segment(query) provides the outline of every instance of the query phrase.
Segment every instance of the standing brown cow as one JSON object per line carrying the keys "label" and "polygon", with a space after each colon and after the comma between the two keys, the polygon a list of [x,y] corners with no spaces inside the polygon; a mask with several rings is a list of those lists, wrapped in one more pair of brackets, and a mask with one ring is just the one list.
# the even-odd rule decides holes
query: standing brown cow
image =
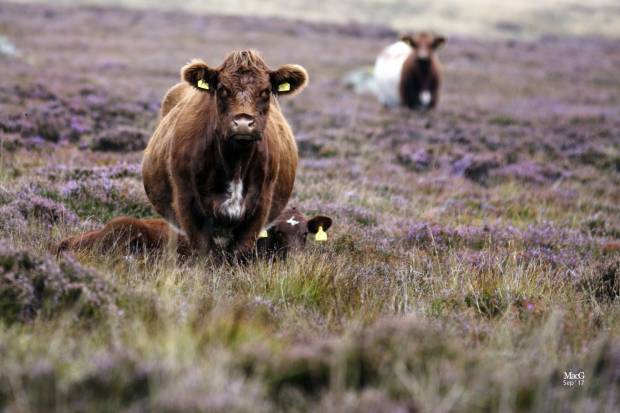
{"label": "standing brown cow", "polygon": [[421,32],[414,35],[405,35],[401,37],[401,41],[395,43],[385,48],[377,58],[374,69],[374,75],[376,86],[376,92],[381,102],[388,106],[403,105],[413,109],[426,109],[433,108],[437,105],[439,98],[439,92],[442,80],[442,68],[436,50],[445,43],[445,38],[426,32]]}
{"label": "standing brown cow", "polygon": [[194,60],[181,69],[182,82],[174,86],[167,94],[162,105],[162,118],[145,151],[142,168],[144,186],[148,197],[158,212],[187,235],[191,247],[195,250],[205,252],[217,250],[237,255],[251,251],[261,229],[278,216],[287,203],[293,188],[298,157],[293,134],[278,105],[277,96],[293,94],[303,89],[308,82],[307,72],[299,65],[286,65],[271,71],[255,51],[238,51],[228,55],[221,66],[213,69],[201,60]]}

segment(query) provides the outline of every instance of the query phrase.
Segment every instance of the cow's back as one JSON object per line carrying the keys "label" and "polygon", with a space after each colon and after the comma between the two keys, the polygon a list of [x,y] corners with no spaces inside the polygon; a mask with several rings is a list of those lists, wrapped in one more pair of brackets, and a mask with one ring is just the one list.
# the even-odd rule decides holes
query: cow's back
{"label": "cow's back", "polygon": [[192,87],[185,82],[179,82],[168,90],[162,101],[160,112],[160,120],[164,118],[176,104],[192,93]]}
{"label": "cow's back", "polygon": [[400,104],[400,92],[399,88],[401,77],[403,64],[412,51],[411,47],[403,41],[399,41],[385,48],[379,55],[376,60],[374,68],[374,76],[376,84],[376,92],[379,99],[382,103],[388,106],[396,106]]}

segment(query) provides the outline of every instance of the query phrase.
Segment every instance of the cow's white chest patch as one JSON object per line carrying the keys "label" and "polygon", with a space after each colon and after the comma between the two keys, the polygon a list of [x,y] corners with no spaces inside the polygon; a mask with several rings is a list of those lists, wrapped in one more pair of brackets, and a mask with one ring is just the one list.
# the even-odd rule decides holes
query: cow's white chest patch
{"label": "cow's white chest patch", "polygon": [[422,105],[427,106],[431,103],[431,95],[430,91],[426,90],[425,90],[420,93],[419,98]]}
{"label": "cow's white chest patch", "polygon": [[221,205],[221,212],[231,218],[240,218],[244,211],[243,198],[243,183],[240,179],[229,183],[227,198]]}
{"label": "cow's white chest patch", "polygon": [[286,221],[289,225],[294,226],[300,223],[298,222],[300,221],[295,220],[294,216],[292,216]]}

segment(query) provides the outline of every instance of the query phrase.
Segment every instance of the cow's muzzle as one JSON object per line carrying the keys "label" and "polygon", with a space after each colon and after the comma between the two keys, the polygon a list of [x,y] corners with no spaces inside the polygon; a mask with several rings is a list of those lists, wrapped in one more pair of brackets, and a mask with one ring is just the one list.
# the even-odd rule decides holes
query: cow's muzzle
{"label": "cow's muzzle", "polygon": [[231,135],[250,135],[254,134],[256,122],[252,116],[244,114],[240,114],[235,116],[231,121],[229,126],[230,128]]}
{"label": "cow's muzzle", "polygon": [[229,135],[231,139],[239,143],[249,143],[259,141],[261,138],[261,134],[255,129],[256,122],[252,116],[245,114],[241,114],[235,116],[231,121],[229,127]]}

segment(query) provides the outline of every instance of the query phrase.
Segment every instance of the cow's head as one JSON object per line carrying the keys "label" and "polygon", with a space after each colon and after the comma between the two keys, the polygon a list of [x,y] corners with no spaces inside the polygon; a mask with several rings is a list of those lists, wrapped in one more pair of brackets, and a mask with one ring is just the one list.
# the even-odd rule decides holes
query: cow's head
{"label": "cow's head", "polygon": [[407,34],[402,36],[401,40],[411,46],[415,50],[417,61],[429,61],[433,53],[443,45],[447,41],[443,36],[437,35],[427,32],[421,32],[416,34]]}
{"label": "cow's head", "polygon": [[200,92],[209,94],[215,97],[217,103],[218,121],[218,129],[225,139],[233,140],[239,143],[248,144],[260,140],[266,124],[272,96],[291,95],[302,90],[308,82],[308,75],[303,67],[296,65],[285,65],[275,70],[270,70],[257,52],[249,50],[233,52],[227,56],[222,65],[217,68],[211,68],[203,60],[193,60],[181,70],[182,79],[190,84]]}
{"label": "cow's head", "polygon": [[276,253],[281,256],[292,250],[300,250],[304,248],[307,238],[309,234],[316,234],[320,228],[325,232],[332,226],[332,219],[325,216],[316,216],[309,219],[295,207],[290,207],[285,210],[268,229],[266,238],[259,238],[258,245],[263,252]]}

